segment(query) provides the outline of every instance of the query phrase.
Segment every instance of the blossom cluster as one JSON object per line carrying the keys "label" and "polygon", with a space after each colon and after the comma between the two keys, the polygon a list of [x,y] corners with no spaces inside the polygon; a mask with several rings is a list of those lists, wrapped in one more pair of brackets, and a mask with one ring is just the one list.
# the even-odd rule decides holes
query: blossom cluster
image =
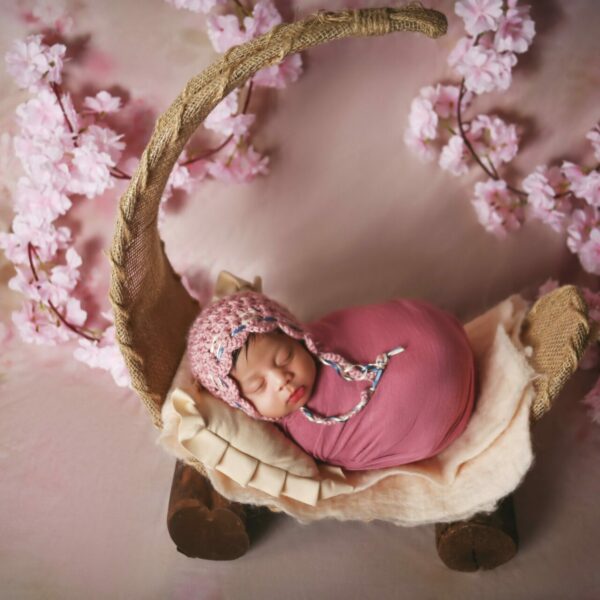
{"label": "blossom cluster", "polygon": [[[104,117],[122,110],[121,99],[103,90],[81,99],[62,89],[63,72],[68,59],[67,47],[60,43],[49,44],[40,32],[15,41],[5,57],[7,70],[18,86],[30,92],[30,98],[16,108],[16,130],[12,143],[14,152],[23,168],[13,196],[14,218],[9,232],[0,232],[0,248],[14,265],[16,273],[9,281],[9,287],[24,296],[22,309],[12,314],[13,323],[23,340],[29,343],[52,345],[78,340],[74,357],[93,367],[108,370],[118,385],[129,385],[130,379],[115,339],[115,329],[110,311],[99,314],[109,325],[90,329],[90,323],[97,324],[99,317],[88,312],[80,299],[90,295],[81,278],[82,258],[75,248],[75,235],[64,219],[74,203],[114,192],[115,181],[129,179],[128,170],[135,167],[139,159],[130,158],[119,167],[126,146],[122,136],[108,126]],[[256,118],[240,109],[240,92],[234,89],[207,117],[205,127],[225,139],[219,148],[190,159],[185,151],[171,173],[163,196],[159,215],[164,216],[163,206],[175,189],[190,191],[193,183],[209,177],[230,183],[248,182],[258,175],[267,173],[268,157],[260,155],[251,145],[249,130]],[[282,21],[271,0],[260,0],[242,16],[208,14],[213,8],[225,6],[225,0],[172,0],[171,5],[207,14],[208,35],[217,51],[224,52],[232,46],[263,34]],[[53,40],[72,29],[73,21],[60,0],[24,0],[22,7],[24,21],[44,29]],[[295,54],[281,64],[263,70],[255,75],[251,84],[280,88],[297,79],[301,71],[301,58]]]}
{"label": "blossom cluster", "polygon": [[[464,116],[477,96],[489,92],[506,90],[511,85],[513,68],[517,63],[517,56],[527,51],[535,35],[535,27],[528,5],[518,5],[517,0],[459,0],[455,5],[455,12],[464,21],[465,33],[448,56],[448,64],[461,79],[459,84],[429,86],[422,88],[411,104],[405,138],[406,144],[424,161],[437,160],[440,167],[455,176],[466,175],[473,166],[480,168],[488,178],[474,184],[472,203],[478,220],[485,230],[501,239],[518,229],[528,220],[538,220],[566,236],[568,249],[577,254],[584,269],[593,274],[600,274],[600,173],[597,168],[585,167],[566,161],[559,165],[539,165],[522,180],[520,188],[510,184],[501,174],[501,169],[515,158],[519,149],[519,130],[496,115],[476,115],[469,119]],[[600,160],[600,128],[597,124],[586,136],[592,146],[596,160]]]}
{"label": "blossom cluster", "polygon": [[[255,115],[245,112],[252,86],[283,88],[297,80],[302,72],[302,61],[299,54],[293,54],[279,63],[259,70],[252,78],[244,98],[244,106],[242,106],[240,90],[236,88],[218,104],[205,119],[203,126],[225,140],[219,146],[219,152],[209,159],[183,157],[180,165],[173,170],[162,201],[169,199],[173,187],[189,190],[193,179],[185,165],[194,163],[194,180],[198,181],[208,176],[223,182],[239,184],[252,181],[256,176],[268,173],[269,158],[258,153],[250,142],[250,129],[255,121]],[[204,14],[207,35],[215,51],[224,53],[234,46],[248,41],[266,33],[276,26],[282,23],[282,19],[272,0],[257,0],[251,10],[236,2],[237,14],[223,14],[223,9],[227,4],[227,0],[165,0],[176,8]],[[213,9],[221,9],[218,14]]]}
{"label": "blossom cluster", "polygon": [[[227,0],[165,0],[170,4],[180,9],[187,9],[194,12],[204,13],[207,34],[214,49],[220,53],[224,53],[234,46],[247,42],[268,32],[274,27],[282,23],[282,18],[272,0],[257,0],[251,11],[238,2],[234,3],[242,14],[219,14],[212,12],[214,8],[227,4]],[[252,78],[253,85],[265,87],[282,88],[297,80],[302,72],[302,60],[300,54],[292,54],[279,63],[260,69]],[[231,100],[228,109],[230,115],[238,107]]]}
{"label": "blossom cluster", "polygon": [[[21,309],[13,313],[12,320],[22,339],[28,343],[54,345],[76,339],[91,346],[90,356],[114,336],[114,326],[108,327],[104,333],[84,328],[90,317],[75,294],[80,291],[80,268],[83,260],[74,247],[73,233],[70,228],[59,223],[72,206],[75,197],[95,198],[114,186],[111,170],[117,165],[125,145],[120,135],[102,123],[103,116],[120,108],[120,99],[102,91],[83,100],[84,111],[78,112],[69,93],[64,93],[60,87],[66,50],[63,44],[46,45],[40,33],[16,41],[6,56],[7,69],[18,85],[32,93],[32,97],[15,108],[17,132],[13,139],[13,150],[22,167],[23,174],[18,180],[13,200],[14,216],[10,232],[0,233],[0,247],[14,265],[16,273],[9,281],[9,288],[22,294],[25,299]],[[97,351],[94,361],[101,367],[111,371],[120,385],[128,385],[129,379],[120,355],[102,358]]]}

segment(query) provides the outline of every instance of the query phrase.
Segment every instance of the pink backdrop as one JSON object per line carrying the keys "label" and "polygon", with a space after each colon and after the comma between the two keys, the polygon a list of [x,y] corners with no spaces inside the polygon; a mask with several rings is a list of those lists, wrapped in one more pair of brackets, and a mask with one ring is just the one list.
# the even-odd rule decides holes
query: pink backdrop
{"label": "pink backdrop", "polygon": [[[402,529],[386,523],[326,522],[305,526],[276,514],[245,557],[228,564],[189,559],[177,553],[166,531],[166,512],[174,461],[155,445],[156,433],[135,394],[115,386],[108,375],[71,360],[71,348],[31,347],[13,338],[0,349],[0,471],[0,596],[8,598],[233,598],[319,597],[370,598],[594,598],[600,594],[596,560],[600,536],[597,500],[600,490],[600,428],[590,423],[580,402],[594,375],[578,375],[534,433],[536,464],[515,496],[522,546],[516,558],[495,572],[466,575],[449,571],[436,556],[433,527]],[[462,32],[450,2],[430,0],[427,5],[447,12],[450,22],[449,35],[437,41],[409,34],[346,40],[313,49],[304,55],[305,73],[284,91],[259,91],[249,107],[259,114],[254,145],[271,156],[271,174],[245,186],[202,183],[188,200],[170,210],[162,232],[174,267],[190,272],[199,283],[226,269],[246,278],[262,275],[266,291],[290,306],[301,318],[311,318],[335,308],[403,295],[428,299],[466,320],[513,292],[532,289],[550,276],[566,281],[587,281],[560,236],[543,226],[528,225],[502,243],[483,231],[468,200],[477,173],[455,179],[434,165],[422,165],[407,149],[402,140],[410,102],[421,87],[451,76],[444,60]],[[534,0],[532,14],[539,32],[531,49],[514,72],[514,84],[506,94],[479,98],[478,103],[522,124],[529,133],[514,167],[523,174],[552,159],[583,159],[584,135],[600,116],[600,9],[594,0]],[[74,2],[77,32],[90,34],[87,63],[73,66],[73,85],[93,74],[99,87],[120,86],[140,103],[141,118],[130,125],[144,131],[191,77],[216,58],[198,15],[174,9],[161,0]],[[83,202],[72,212],[96,249],[109,247],[115,208],[113,201]],[[5,230],[11,222],[10,197],[19,169],[9,154],[0,161],[0,226]],[[15,106],[26,98],[1,70],[0,129],[9,132]],[[375,2],[276,2],[286,20],[318,10],[371,5]],[[0,53],[25,31],[9,0],[1,0]],[[0,317],[7,323],[21,298],[6,289],[11,267],[1,261]],[[87,275],[100,290],[106,287],[107,265],[101,254]]]}

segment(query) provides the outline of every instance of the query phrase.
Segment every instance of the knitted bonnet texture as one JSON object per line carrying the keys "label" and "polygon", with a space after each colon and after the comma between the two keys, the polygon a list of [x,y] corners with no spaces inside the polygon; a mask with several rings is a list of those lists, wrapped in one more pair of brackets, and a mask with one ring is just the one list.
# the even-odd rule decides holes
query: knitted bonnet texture
{"label": "knitted bonnet texture", "polygon": [[194,377],[204,388],[233,407],[240,409],[253,418],[270,421],[278,421],[279,419],[262,416],[249,401],[242,397],[237,384],[230,374],[233,363],[232,353],[243,346],[251,333],[268,333],[279,329],[292,338],[305,342],[307,349],[321,362],[333,367],[345,380],[366,381],[373,382],[378,375],[376,370],[367,370],[364,366],[352,364],[339,354],[321,351],[310,334],[298,320],[284,307],[261,293],[250,291],[245,291],[226,296],[210,304],[199,314],[189,331],[187,349],[191,370]]}
{"label": "knitted bonnet texture", "polygon": [[241,409],[253,418],[274,421],[279,419],[263,417],[252,404],[241,396],[237,384],[229,374],[233,365],[232,353],[243,346],[251,333],[268,333],[280,329],[289,336],[297,340],[304,340],[310,352],[318,356],[319,352],[314,342],[298,320],[284,307],[261,293],[250,291],[246,291],[226,296],[208,305],[195,320],[189,332],[187,349],[193,376],[209,391],[232,406]]}

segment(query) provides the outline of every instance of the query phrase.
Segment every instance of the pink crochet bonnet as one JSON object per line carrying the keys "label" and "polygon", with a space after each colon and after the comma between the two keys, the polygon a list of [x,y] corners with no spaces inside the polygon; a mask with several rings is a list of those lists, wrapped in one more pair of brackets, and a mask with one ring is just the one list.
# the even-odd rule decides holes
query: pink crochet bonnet
{"label": "pink crochet bonnet", "polygon": [[377,357],[376,362],[365,365],[354,365],[338,354],[322,351],[306,329],[286,308],[259,292],[245,291],[225,296],[213,302],[201,311],[189,330],[187,344],[187,351],[193,376],[207,390],[233,407],[241,409],[252,418],[269,421],[280,420],[262,416],[249,401],[242,397],[237,383],[229,374],[233,366],[232,353],[243,346],[251,333],[270,333],[278,328],[292,338],[304,342],[308,350],[322,363],[335,369],[340,376],[349,381],[370,381],[372,385],[363,391],[360,402],[347,414],[325,417],[317,415],[304,406],[299,409],[309,420],[323,424],[329,424],[346,421],[364,407],[375,389],[390,356],[401,352],[404,348],[398,348]]}

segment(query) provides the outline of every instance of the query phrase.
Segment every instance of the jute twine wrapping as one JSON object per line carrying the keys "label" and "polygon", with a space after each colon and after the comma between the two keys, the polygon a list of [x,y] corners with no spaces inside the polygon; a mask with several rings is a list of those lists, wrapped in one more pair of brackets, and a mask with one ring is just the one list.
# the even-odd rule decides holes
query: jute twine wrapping
{"label": "jute twine wrapping", "polygon": [[334,12],[320,11],[304,20],[274,27],[269,33],[228,50],[223,57],[187,83],[183,91],[169,108],[158,120],[153,133],[127,189],[120,201],[119,210],[110,256],[112,266],[110,296],[115,318],[116,337],[132,379],[133,386],[150,412],[155,426],[162,430],[160,410],[184,351],[186,333],[200,307],[189,295],[167,259],[157,226],[158,207],[171,170],[192,134],[217,104],[234,89],[241,86],[261,68],[279,63],[287,56],[324,43],[345,37],[382,35],[398,31],[420,32],[434,39],[446,33],[447,21],[443,14],[415,4],[400,8],[375,8]]}

